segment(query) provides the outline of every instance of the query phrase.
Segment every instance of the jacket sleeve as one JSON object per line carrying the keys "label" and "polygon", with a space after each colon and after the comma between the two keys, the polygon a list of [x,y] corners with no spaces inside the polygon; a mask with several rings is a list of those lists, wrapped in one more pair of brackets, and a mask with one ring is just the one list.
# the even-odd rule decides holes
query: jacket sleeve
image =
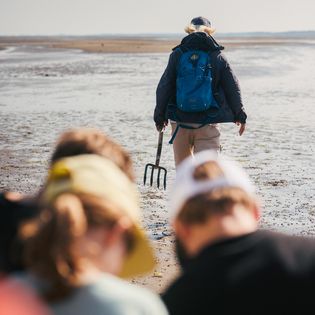
{"label": "jacket sleeve", "polygon": [[237,78],[224,55],[220,54],[219,59],[220,57],[221,75],[221,85],[224,91],[224,93],[228,103],[232,110],[235,116],[235,121],[238,121],[242,123],[246,123],[247,116],[244,109],[242,101],[240,86]]}
{"label": "jacket sleeve", "polygon": [[157,87],[156,94],[156,105],[154,113],[154,120],[157,125],[167,120],[166,115],[167,106],[171,97],[175,94],[176,90],[176,69],[177,59],[177,54],[174,50],[169,58],[168,64],[161,78]]}

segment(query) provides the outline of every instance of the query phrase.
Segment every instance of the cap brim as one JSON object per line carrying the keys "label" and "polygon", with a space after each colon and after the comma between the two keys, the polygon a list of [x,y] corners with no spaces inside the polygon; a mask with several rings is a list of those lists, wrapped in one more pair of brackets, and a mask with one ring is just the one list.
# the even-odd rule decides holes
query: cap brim
{"label": "cap brim", "polygon": [[135,224],[133,228],[134,242],[134,246],[132,250],[128,255],[125,260],[120,276],[124,278],[128,278],[139,275],[151,272],[156,264],[155,259],[152,248],[147,237],[142,229],[136,224]]}

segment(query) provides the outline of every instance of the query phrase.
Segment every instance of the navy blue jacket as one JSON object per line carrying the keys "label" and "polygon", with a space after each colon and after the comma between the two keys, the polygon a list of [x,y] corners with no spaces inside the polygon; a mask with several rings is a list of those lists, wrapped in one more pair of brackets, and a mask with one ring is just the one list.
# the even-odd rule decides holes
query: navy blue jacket
{"label": "navy blue jacket", "polygon": [[233,122],[238,121],[242,123],[246,122],[247,115],[244,111],[239,84],[237,79],[224,55],[220,53],[224,48],[217,43],[214,38],[202,32],[197,32],[189,35],[184,38],[179,46],[176,46],[170,56],[168,64],[159,82],[156,93],[156,105],[154,113],[154,120],[157,125],[161,125],[168,119],[179,121],[185,123],[199,123],[204,120],[205,113],[186,113],[179,110],[176,106],[176,89],[177,67],[178,63],[183,51],[192,50],[200,50],[208,52],[211,57],[212,75],[213,79],[212,84],[212,88],[215,99],[220,106],[219,114],[208,123]]}

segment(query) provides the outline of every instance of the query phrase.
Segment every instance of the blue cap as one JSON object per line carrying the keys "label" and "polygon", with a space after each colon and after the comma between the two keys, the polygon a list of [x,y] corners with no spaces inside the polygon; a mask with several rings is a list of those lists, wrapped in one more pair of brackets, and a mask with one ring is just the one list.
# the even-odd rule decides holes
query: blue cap
{"label": "blue cap", "polygon": [[194,18],[191,20],[191,24],[196,25],[201,25],[211,28],[211,24],[209,20],[203,17],[199,16],[199,17]]}

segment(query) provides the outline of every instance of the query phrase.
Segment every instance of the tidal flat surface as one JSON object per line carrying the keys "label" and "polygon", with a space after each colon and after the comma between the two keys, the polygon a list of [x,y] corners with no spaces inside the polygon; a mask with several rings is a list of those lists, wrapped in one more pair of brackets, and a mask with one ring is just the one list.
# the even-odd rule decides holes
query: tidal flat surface
{"label": "tidal flat surface", "polygon": [[[160,264],[157,271],[162,273],[143,279],[141,283],[158,291],[169,281],[165,274],[174,273],[177,269],[172,250],[172,237],[165,236],[169,230],[168,219],[168,201],[175,174],[172,148],[168,143],[171,128],[166,130],[160,165],[168,168],[168,187],[166,191],[141,185],[145,163],[154,163],[158,136],[152,118],[155,102],[155,89],[168,61],[168,53],[130,54],[102,54],[84,53],[79,50],[49,49],[45,46],[21,46],[0,50],[0,190],[8,189],[33,194],[45,180],[48,162],[58,135],[66,129],[78,127],[97,127],[123,145],[133,156],[141,198],[144,224],[156,247]],[[221,125],[223,154],[236,159],[246,169],[256,186],[262,205],[261,227],[293,234],[315,236],[315,160],[314,156],[315,128],[315,73],[314,44],[307,43],[292,45],[249,45],[229,49],[224,52],[240,81],[245,109],[248,115],[247,129],[242,137],[238,136],[237,127],[232,124]]]}

